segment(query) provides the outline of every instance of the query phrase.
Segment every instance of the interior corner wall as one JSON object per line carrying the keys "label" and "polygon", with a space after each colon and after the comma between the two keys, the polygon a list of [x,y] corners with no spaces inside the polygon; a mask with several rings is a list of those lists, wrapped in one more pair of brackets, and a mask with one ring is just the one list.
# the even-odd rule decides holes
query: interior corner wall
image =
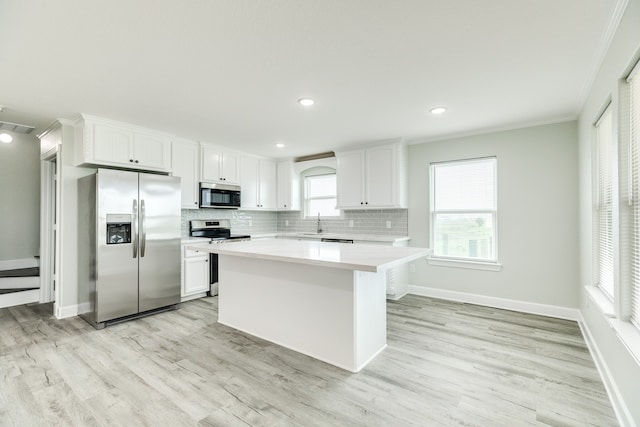
{"label": "interior corner wall", "polygon": [[614,395],[614,402],[624,403],[616,409],[623,411],[627,422],[640,425],[640,366],[632,357],[596,305],[590,301],[584,286],[593,284],[594,263],[593,258],[593,190],[592,167],[593,124],[609,99],[611,100],[617,129],[617,122],[626,118],[618,117],[619,87],[635,62],[640,59],[640,0],[629,0],[623,16],[588,95],[578,121],[580,199],[579,203],[580,223],[580,307],[586,327],[590,334],[610,385],[610,390]]}
{"label": "interior corner wall", "polygon": [[8,144],[0,143],[0,235],[4,244],[0,245],[0,261],[30,259],[39,254],[40,218],[40,154],[39,141],[36,136],[16,133],[12,133],[14,140]]}
{"label": "interior corner wall", "polygon": [[409,146],[409,231],[411,246],[430,247],[429,166],[431,162],[436,162],[492,156],[497,156],[498,237],[498,259],[503,266],[501,272],[429,265],[426,260],[415,263],[416,271],[410,274],[409,283],[416,291],[421,287],[493,299],[500,299],[574,309],[578,307],[578,216],[577,127],[575,121],[492,133]]}

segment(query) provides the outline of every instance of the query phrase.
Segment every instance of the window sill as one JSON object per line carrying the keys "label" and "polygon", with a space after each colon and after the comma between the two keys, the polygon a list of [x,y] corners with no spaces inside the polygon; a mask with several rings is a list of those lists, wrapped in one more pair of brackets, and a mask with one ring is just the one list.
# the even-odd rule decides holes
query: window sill
{"label": "window sill", "polygon": [[586,290],[590,298],[597,306],[605,317],[612,318],[616,317],[614,306],[612,301],[605,295],[603,291],[596,286],[591,285],[585,287]]}
{"label": "window sill", "polygon": [[607,319],[606,320],[613,329],[620,340],[638,365],[640,365],[640,330],[628,321],[623,321],[616,317],[613,302],[596,286],[586,286],[585,288],[591,300],[595,303],[598,308]]}
{"label": "window sill", "polygon": [[609,322],[615,331],[620,340],[630,353],[637,364],[640,365],[640,331],[630,322],[617,319],[610,319]]}
{"label": "window sill", "polygon": [[488,271],[501,271],[503,265],[499,263],[489,262],[472,261],[460,260],[455,260],[442,258],[438,258],[430,257],[427,262],[431,265],[449,267],[472,269]]}

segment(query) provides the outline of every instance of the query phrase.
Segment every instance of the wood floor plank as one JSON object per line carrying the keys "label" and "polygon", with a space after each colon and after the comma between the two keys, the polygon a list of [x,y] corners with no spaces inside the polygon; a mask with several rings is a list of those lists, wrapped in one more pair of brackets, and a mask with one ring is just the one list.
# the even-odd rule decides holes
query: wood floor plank
{"label": "wood floor plank", "polygon": [[409,295],[398,301],[388,303],[388,347],[357,375],[217,323],[217,297],[203,298],[183,303],[180,309],[95,330],[80,318],[57,320],[51,316],[51,305],[28,305],[0,310],[0,426],[119,426],[123,425],[220,426],[544,426],[617,426],[607,394],[576,322]]}

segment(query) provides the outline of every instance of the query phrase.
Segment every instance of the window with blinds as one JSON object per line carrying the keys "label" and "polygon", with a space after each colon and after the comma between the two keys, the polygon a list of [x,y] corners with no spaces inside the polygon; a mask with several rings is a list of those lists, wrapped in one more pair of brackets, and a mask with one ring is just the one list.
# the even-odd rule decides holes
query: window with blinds
{"label": "window with blinds", "polygon": [[496,237],[497,204],[496,177],[497,161],[495,157],[431,164],[431,243],[435,257],[463,260],[497,262]]}
{"label": "window with blinds", "polygon": [[596,123],[597,169],[598,193],[597,197],[598,245],[598,287],[612,299],[614,294],[614,264],[613,233],[613,127],[611,106],[609,105]]}
{"label": "window with blinds", "polygon": [[630,321],[638,328],[640,328],[640,69],[640,64],[638,64],[628,79],[630,91],[630,152],[631,160],[630,164],[631,184],[631,197],[632,221],[631,278],[630,294],[631,304]]}

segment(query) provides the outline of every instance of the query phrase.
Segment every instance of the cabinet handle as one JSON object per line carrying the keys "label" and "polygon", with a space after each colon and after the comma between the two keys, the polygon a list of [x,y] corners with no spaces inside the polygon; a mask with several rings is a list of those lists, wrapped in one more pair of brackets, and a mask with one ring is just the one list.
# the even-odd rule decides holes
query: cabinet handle
{"label": "cabinet handle", "polygon": [[365,204],[368,204],[368,202],[365,202]]}
{"label": "cabinet handle", "polygon": [[137,160],[135,160],[135,163],[139,163],[139,161]]}
{"label": "cabinet handle", "polygon": [[205,259],[205,262],[208,262],[208,259]]}
{"label": "cabinet handle", "polygon": [[199,202],[194,202],[194,205],[197,205],[198,203]]}
{"label": "cabinet handle", "polygon": [[132,162],[135,160],[131,159],[128,161]]}
{"label": "cabinet handle", "polygon": [[361,202],[361,206],[362,205],[365,203]]}

